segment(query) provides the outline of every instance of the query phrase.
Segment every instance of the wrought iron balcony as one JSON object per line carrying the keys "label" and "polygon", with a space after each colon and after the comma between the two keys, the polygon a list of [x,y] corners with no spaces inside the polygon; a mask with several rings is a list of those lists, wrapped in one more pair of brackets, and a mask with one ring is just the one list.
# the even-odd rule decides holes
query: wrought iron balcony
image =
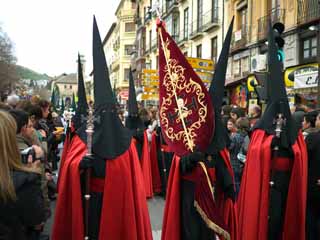
{"label": "wrought iron balcony", "polygon": [[319,20],[320,18],[320,12],[319,1],[317,0],[301,0],[299,1],[298,2],[298,13],[297,20],[298,24],[301,24],[311,22],[315,20]]}
{"label": "wrought iron balcony", "polygon": [[268,23],[270,19],[272,25],[277,22],[281,22],[284,23],[285,17],[285,9],[275,8],[271,10],[269,14],[265,16],[258,19],[258,39],[259,41],[263,40],[267,38],[268,30]]}
{"label": "wrought iron balcony", "polygon": [[241,29],[233,33],[232,43],[231,50],[234,51],[235,51],[244,47],[245,47],[248,42],[249,38],[249,30],[248,26],[245,26]]}
{"label": "wrought iron balcony", "polygon": [[219,26],[218,8],[215,8],[208,11],[203,15],[198,17],[195,21],[192,22],[191,27],[191,31],[190,38],[193,39],[199,36],[200,35],[202,35],[202,33],[208,31],[213,28]]}

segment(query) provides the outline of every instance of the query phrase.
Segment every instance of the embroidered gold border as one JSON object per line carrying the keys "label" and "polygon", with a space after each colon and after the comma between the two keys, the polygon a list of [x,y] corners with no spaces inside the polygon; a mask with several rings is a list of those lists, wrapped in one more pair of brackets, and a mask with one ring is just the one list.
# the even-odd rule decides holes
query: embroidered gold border
{"label": "embroidered gold border", "polygon": [[[163,81],[163,85],[166,89],[167,92],[167,96],[162,98],[162,103],[160,109],[161,122],[164,127],[165,132],[167,137],[172,141],[179,141],[182,139],[184,144],[189,150],[193,151],[195,144],[195,139],[197,136],[195,130],[200,128],[206,120],[207,112],[207,107],[205,103],[205,95],[202,89],[200,84],[194,81],[190,78],[188,83],[185,78],[184,73],[186,69],[179,65],[176,59],[170,59],[170,51],[168,47],[170,43],[168,39],[162,45],[163,50],[168,59],[166,59],[167,63],[164,69],[165,75]],[[175,94],[177,90],[184,90],[187,94],[191,93],[195,93],[200,107],[198,110],[199,119],[186,129],[182,130],[178,132],[174,132],[174,128],[169,126],[169,121],[167,117],[166,113],[168,109],[172,104],[175,98]],[[183,120],[181,117],[176,119],[176,124]]]}

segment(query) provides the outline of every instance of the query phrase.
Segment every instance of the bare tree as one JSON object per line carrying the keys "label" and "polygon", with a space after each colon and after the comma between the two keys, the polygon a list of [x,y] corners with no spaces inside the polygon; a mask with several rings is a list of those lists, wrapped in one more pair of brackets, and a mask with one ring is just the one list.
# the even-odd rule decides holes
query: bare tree
{"label": "bare tree", "polygon": [[0,95],[2,96],[4,92],[8,91],[13,85],[15,83],[19,80],[16,71],[16,62],[17,60],[14,54],[13,44],[11,40],[8,36],[3,30],[0,25]]}

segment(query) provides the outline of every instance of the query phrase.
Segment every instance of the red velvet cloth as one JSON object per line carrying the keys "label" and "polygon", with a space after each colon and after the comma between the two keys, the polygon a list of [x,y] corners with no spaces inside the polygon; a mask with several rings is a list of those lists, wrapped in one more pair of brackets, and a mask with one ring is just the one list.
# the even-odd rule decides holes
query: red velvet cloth
{"label": "red velvet cloth", "polygon": [[[236,231],[235,227],[236,217],[235,207],[228,201],[225,205],[225,209],[221,210],[218,209],[208,186],[207,178],[199,164],[191,174],[183,177],[184,179],[188,179],[195,182],[196,186],[195,199],[211,221],[215,223],[224,229],[231,228],[231,237],[237,235],[232,231]],[[162,236],[162,240],[170,240],[174,239],[179,240],[181,239],[181,220],[180,218],[181,214],[180,203],[181,199],[180,192],[180,181],[182,177],[180,170],[180,157],[174,154],[169,176],[163,223]],[[210,180],[213,181],[212,176],[209,169]],[[228,221],[224,221],[225,218]],[[231,238],[232,240],[237,238]]]}
{"label": "red velvet cloth", "polygon": [[[272,155],[271,148],[271,143],[273,136],[267,135],[264,130],[255,130],[252,136],[250,145],[248,150],[247,159],[242,179],[238,202],[239,219],[238,234],[240,240],[268,240],[268,219],[270,182],[271,159]],[[292,168],[287,200],[286,211],[284,219],[284,227],[282,235],[282,240],[290,240],[294,239],[305,240],[305,216],[306,202],[307,180],[307,153],[305,144],[301,133],[300,132],[295,143],[292,147],[294,154],[294,160]]]}
{"label": "red velvet cloth", "polygon": [[[179,114],[177,102],[179,100],[183,106],[181,106],[186,114],[184,121],[186,125],[190,139],[194,138],[194,147],[196,147],[201,151],[205,151],[211,140],[212,135],[214,131],[214,110],[212,105],[211,98],[203,82],[195,72],[188,62],[186,58],[174,41],[160,22],[157,27],[159,47],[159,92],[160,122],[163,135],[166,142],[177,155],[182,156],[192,152],[187,146],[187,137],[182,123]],[[163,49],[163,45],[167,46],[167,49]],[[165,56],[165,51],[167,54],[167,59]]]}
{"label": "red velvet cloth", "polygon": [[[130,148],[124,153],[115,159],[106,161],[106,177],[105,181],[102,211],[100,225],[100,232],[99,240],[152,240],[151,227],[145,195],[145,191],[141,169],[137,155],[136,149],[132,142]],[[84,239],[83,213],[81,196],[80,179],[79,164],[86,151],[86,146],[78,136],[74,136],[71,146],[61,173],[61,177],[52,236],[52,240],[75,240]]]}
{"label": "red velvet cloth", "polygon": [[[231,240],[236,240],[238,239],[237,232],[238,222],[237,207],[235,203],[229,198],[226,198],[222,190],[218,188],[217,189],[217,205],[221,215],[223,216],[224,222],[228,227],[231,238]],[[230,156],[229,152],[225,147],[224,149],[220,151],[220,155],[221,155],[227,167],[229,173],[233,180],[234,182],[234,175],[233,170],[231,166]]]}
{"label": "red velvet cloth", "polygon": [[151,166],[152,174],[153,192],[156,193],[160,193],[162,189],[161,186],[161,180],[159,171],[158,160],[157,149],[158,151],[157,137],[156,132],[152,132],[152,137],[150,149],[150,154]]}

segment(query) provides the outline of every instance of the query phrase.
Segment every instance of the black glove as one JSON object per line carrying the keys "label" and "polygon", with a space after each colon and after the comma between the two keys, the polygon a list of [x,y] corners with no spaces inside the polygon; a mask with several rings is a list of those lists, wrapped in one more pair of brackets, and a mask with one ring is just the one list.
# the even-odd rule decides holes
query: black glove
{"label": "black glove", "polygon": [[194,152],[190,154],[185,156],[181,157],[180,169],[184,175],[184,173],[187,173],[192,171],[192,170],[196,165],[199,161],[204,161],[205,159],[205,154],[201,152]]}
{"label": "black glove", "polygon": [[80,170],[81,169],[85,169],[92,168],[93,166],[94,157],[93,155],[91,156],[84,156],[81,161],[79,165]]}
{"label": "black glove", "polygon": [[235,193],[234,186],[232,185],[228,187],[225,192],[227,198],[229,198],[234,202],[235,202],[235,198],[236,194]]}

